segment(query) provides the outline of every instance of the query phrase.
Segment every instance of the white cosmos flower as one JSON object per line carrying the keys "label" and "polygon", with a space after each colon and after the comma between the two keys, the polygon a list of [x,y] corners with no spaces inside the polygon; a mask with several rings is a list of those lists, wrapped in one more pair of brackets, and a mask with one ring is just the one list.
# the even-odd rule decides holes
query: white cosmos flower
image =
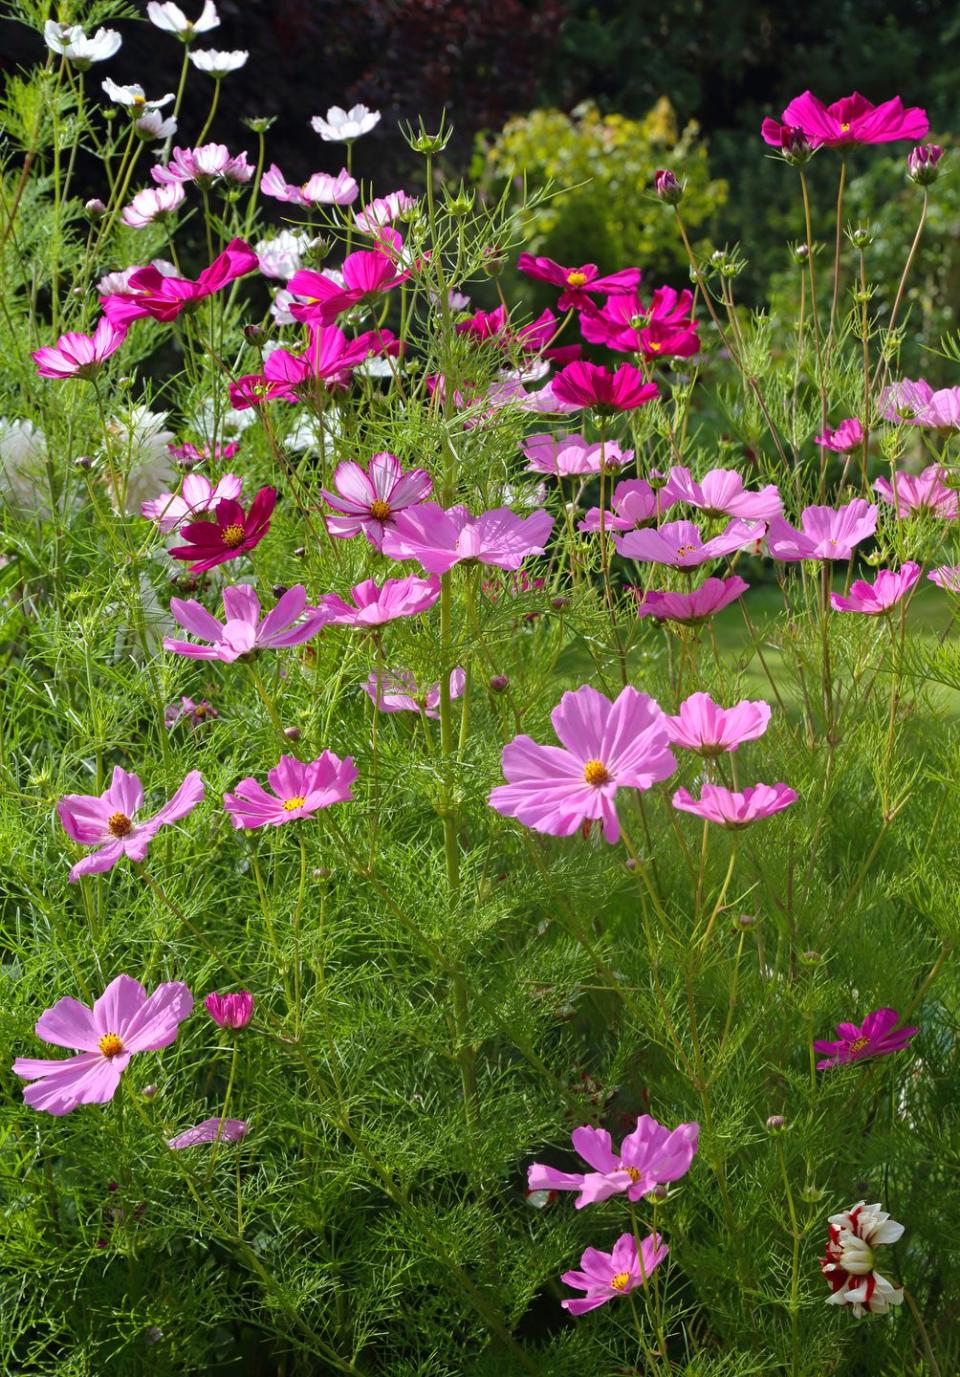
{"label": "white cosmos flower", "polygon": [[159,110],[174,100],[174,93],[168,93],[156,100],[146,100],[144,89],[138,82],[124,86],[114,82],[109,77],[102,82],[102,89],[113,102],[139,115]]}
{"label": "white cosmos flower", "polygon": [[247,50],[224,51],[214,50],[199,50],[190,53],[190,60],[197,69],[217,79],[221,79],[244,66],[248,59],[249,54]]}
{"label": "white cosmos flower", "polygon": [[315,116],[311,121],[312,128],[327,142],[351,142],[372,130],[381,119],[380,111],[372,111],[363,104],[357,104],[348,111],[338,106],[331,107],[324,116]]}
{"label": "white cosmos flower", "polygon": [[157,0],[150,0],[147,6],[147,16],[150,22],[160,29],[174,35],[185,43],[191,42],[196,35],[207,32],[219,26],[220,20],[213,0],[206,0],[199,18],[195,21],[190,22],[178,5],[169,0],[165,3],[157,3]]}
{"label": "white cosmos flower", "polygon": [[229,397],[225,396],[221,399],[219,412],[215,413],[213,398],[206,398],[192,420],[191,428],[201,436],[204,444],[210,445],[214,443],[214,425],[216,419],[219,429],[216,439],[217,443],[222,442],[225,437],[238,436],[257,420],[255,408],[232,410]]}
{"label": "white cosmos flower", "polygon": [[44,38],[50,50],[61,55],[80,70],[87,70],[93,62],[103,61],[113,56],[121,46],[121,36],[116,30],[101,28],[90,38],[86,38],[82,27],[61,24],[49,19],[44,26]]}
{"label": "white cosmos flower", "polygon": [[113,472],[118,480],[115,486],[108,469],[105,478],[114,511],[119,511],[121,495],[125,512],[129,515],[138,515],[142,504],[170,485],[177,472],[169,448],[175,437],[165,428],[168,412],[153,413],[146,405],[136,405],[126,416],[113,418],[107,425],[112,441]]}
{"label": "white cosmos flower", "polygon": [[47,449],[44,434],[29,420],[9,420],[0,416],[0,498],[11,506],[25,513],[31,513],[45,520],[49,519],[51,496],[45,461]]}
{"label": "white cosmos flower", "polygon": [[156,109],[147,112],[135,120],[134,126],[139,136],[146,142],[171,138],[176,132],[178,125],[177,119],[170,117],[165,119]]}
{"label": "white cosmos flower", "polygon": [[136,228],[142,228],[153,222],[156,218],[176,211],[182,204],[185,199],[185,192],[182,184],[175,183],[157,188],[147,188],[135,194],[131,203],[122,211],[122,220],[127,225]]}
{"label": "white cosmos flower", "polygon": [[259,241],[254,246],[261,272],[266,276],[287,281],[303,267],[303,256],[318,240],[304,231],[283,230],[270,239]]}

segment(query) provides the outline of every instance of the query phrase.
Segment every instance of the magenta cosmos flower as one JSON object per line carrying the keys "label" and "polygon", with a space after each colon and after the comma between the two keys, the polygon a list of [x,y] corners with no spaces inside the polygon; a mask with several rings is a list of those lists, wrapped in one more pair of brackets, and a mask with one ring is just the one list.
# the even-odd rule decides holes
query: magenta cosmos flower
{"label": "magenta cosmos flower", "polygon": [[339,314],[404,282],[410,277],[409,271],[399,271],[396,262],[387,252],[376,250],[359,250],[346,256],[341,266],[342,284],[314,270],[300,269],[289,281],[288,290],[301,300],[291,303],[290,311],[298,321],[331,324]]}
{"label": "magenta cosmos flower", "polygon": [[678,789],[671,800],[675,808],[728,828],[737,829],[781,811],[796,802],[798,796],[795,791],[782,783],[767,785],[761,783],[738,792],[705,782],[701,786],[701,799],[696,801],[685,788]]}
{"label": "magenta cosmos flower", "polygon": [[544,746],[521,734],[503,748],[502,764],[508,783],[493,789],[488,801],[495,810],[539,832],[566,837],[596,821],[602,822],[604,839],[611,844],[619,841],[620,827],[614,801],[618,788],[626,787],[645,790],[674,773],[677,764],[669,747],[663,715],[656,701],[627,685],[613,703],[588,684],[564,694],[550,718],[562,747]]}
{"label": "magenta cosmos flower", "polygon": [[252,550],[269,531],[271,517],[277,498],[276,488],[266,487],[259,490],[246,513],[238,502],[228,499],[219,500],[214,511],[214,521],[193,522],[183,527],[180,534],[188,543],[169,550],[171,557],[183,561],[192,560],[188,570],[193,573],[203,572]]}
{"label": "magenta cosmos flower", "polygon": [[153,265],[138,269],[130,275],[127,286],[132,295],[112,295],[101,298],[104,312],[115,324],[125,326],[132,320],[148,316],[163,322],[172,321],[186,308],[219,291],[231,282],[256,270],[258,266],[257,256],[246,242],[238,238],[231,241],[219,256],[193,280],[164,275]]}
{"label": "magenta cosmos flower", "polygon": [[552,393],[559,401],[583,408],[591,408],[604,412],[617,412],[635,409],[649,402],[658,395],[658,386],[652,382],[646,382],[639,370],[629,364],[623,364],[612,373],[600,365],[579,361],[565,366],[552,382]]}
{"label": "magenta cosmos flower", "polygon": [[307,606],[306,589],[297,584],[282,595],[272,610],[261,619],[261,604],[254,588],[246,583],[224,588],[222,593],[225,620],[222,624],[196,600],[171,599],[170,610],[177,622],[188,632],[209,644],[205,645],[164,636],[163,645],[165,650],[190,658],[231,663],[256,651],[298,645],[315,636],[328,619],[321,609]]}
{"label": "magenta cosmos flower", "polygon": [[172,798],[154,815],[139,822],[135,820],[145,798],[139,777],[115,766],[109,788],[100,796],[66,795],[56,804],[61,823],[69,838],[83,846],[97,848],[74,865],[69,872],[70,883],[84,875],[103,872],[110,869],[126,854],[134,863],[145,860],[151,839],[162,827],[186,817],[204,797],[204,784],[199,770],[189,772]]}
{"label": "magenta cosmos flower", "polygon": [[574,1129],[572,1136],[573,1148],[593,1170],[586,1173],[567,1173],[537,1162],[528,1168],[529,1190],[577,1191],[576,1209],[602,1201],[616,1194],[625,1193],[631,1202],[636,1202],[658,1185],[678,1180],[687,1173],[698,1148],[699,1126],[696,1122],[682,1123],[672,1132],[649,1115],[640,1115],[634,1132],[623,1139],[619,1154],[614,1150],[607,1130],[585,1126]]}
{"label": "magenta cosmos flower", "polygon": [[687,288],[679,293],[669,286],[654,290],[649,307],[645,307],[637,293],[609,297],[601,310],[581,313],[580,328],[584,338],[590,342],[601,344],[620,352],[640,353],[649,358],[688,357],[699,352],[700,346],[692,313],[693,295]]}
{"label": "magenta cosmos flower", "polygon": [[770,705],[764,701],[742,701],[730,708],[724,708],[715,703],[707,693],[697,692],[683,701],[676,716],[665,715],[668,738],[671,744],[707,757],[734,751],[745,741],[757,739],[766,731],[771,715]]}
{"label": "magenta cosmos flower", "polygon": [[126,337],[126,326],[115,324],[104,315],[98,323],[92,336],[76,333],[68,333],[59,337],[56,346],[43,347],[31,353],[39,375],[48,378],[78,377],[82,379],[90,379],[98,372],[104,361],[118,349]]}
{"label": "magenta cosmos flower", "polygon": [[232,408],[240,410],[259,405],[278,398],[291,402],[314,399],[318,391],[345,387],[352,376],[352,371],[372,353],[397,354],[400,344],[388,330],[367,331],[350,340],[338,326],[310,325],[310,345],[298,356],[283,348],[276,348],[265,361],[263,374],[244,375],[229,385]]}
{"label": "magenta cosmos flower", "polygon": [[585,1292],[584,1297],[561,1300],[561,1306],[574,1316],[582,1315],[632,1291],[638,1286],[644,1285],[656,1267],[668,1256],[669,1250],[659,1235],[649,1234],[642,1242],[639,1254],[634,1234],[624,1232],[615,1243],[610,1254],[588,1247],[581,1256],[581,1271],[572,1270],[563,1274],[561,1279],[568,1286]]}
{"label": "magenta cosmos flower", "polygon": [[527,470],[561,477],[566,476],[599,473],[602,459],[604,467],[610,469],[618,468],[634,458],[633,450],[622,450],[613,440],[602,443],[588,441],[583,435],[575,434],[554,435],[547,432],[530,435],[522,444],[522,451],[527,461]]}
{"label": "magenta cosmos flower", "polygon": [[898,471],[894,473],[892,482],[884,477],[877,478],[872,486],[882,501],[893,507],[899,518],[925,514],[951,520],[958,517],[958,493],[945,485],[945,471],[941,465],[935,464],[927,467],[918,475]]}
{"label": "magenta cosmos flower", "polygon": [[218,1026],[234,1030],[238,1030],[248,1025],[252,1016],[254,1004],[254,997],[248,990],[222,995],[216,992],[209,993],[204,1000],[204,1005],[209,1015]]}
{"label": "magenta cosmos flower", "polygon": [[479,344],[489,343],[506,352],[514,349],[523,356],[523,362],[528,365],[531,360],[551,360],[557,363],[566,363],[579,358],[582,352],[581,345],[550,347],[560,327],[553,312],[547,308],[536,319],[518,327],[511,325],[506,307],[502,305],[489,312],[478,310],[468,319],[455,324],[456,333],[465,335]]}
{"label": "magenta cosmos flower", "polygon": [[389,452],[381,452],[373,455],[365,469],[355,462],[346,461],[339,464],[333,475],[333,484],[337,493],[321,490],[324,500],[338,515],[325,518],[330,535],[348,539],[362,531],[377,550],[381,550],[384,532],[395,520],[397,514],[424,501],[432,489],[432,480],[427,472],[419,468],[404,472],[398,458]]}
{"label": "magenta cosmos flower", "polygon": [[596,264],[585,264],[575,268],[565,267],[546,257],[536,257],[522,252],[517,262],[518,270],[533,278],[563,288],[557,303],[559,310],[594,308],[590,294],[616,295],[635,291],[640,281],[641,271],[637,268],[624,269],[608,275],[599,275]]}
{"label": "magenta cosmos flower", "polygon": [[846,454],[856,449],[862,445],[864,436],[861,422],[856,418],[846,418],[835,429],[825,428],[823,433],[814,437],[814,444],[818,445],[837,453]]}
{"label": "magenta cosmos flower", "polygon": [[[423,712],[426,717],[435,719],[439,717],[440,683],[435,683],[424,692],[419,689],[412,673],[406,670],[392,671],[372,671],[367,681],[362,687],[379,711],[390,713],[405,711]],[[449,679],[450,699],[455,700],[462,696],[467,676],[462,668],[458,667],[451,672]]]}
{"label": "magenta cosmos flower", "polygon": [[495,508],[474,518],[466,507],[458,505],[446,510],[434,503],[423,503],[398,514],[396,522],[385,530],[382,548],[384,554],[395,560],[416,559],[430,573],[440,574],[461,563],[479,563],[516,571],[528,555],[542,555],[553,525],[553,517],[542,509],[522,518],[508,508]]}
{"label": "magenta cosmos flower", "polygon": [[[918,107],[904,107],[899,96],[875,106],[857,92],[827,106],[808,90],[788,104],[782,115],[783,125],[802,130],[813,148],[824,146],[845,148],[858,144],[872,144],[903,140],[920,141],[927,135],[929,123],[925,110]],[[765,142],[779,148],[782,144],[780,123],[771,119],[765,119],[761,131]]]}
{"label": "magenta cosmos flower", "polygon": [[113,1099],[122,1075],[134,1053],[164,1048],[175,1040],[180,1024],[192,1011],[193,999],[187,986],[179,982],[162,983],[149,997],[141,984],[124,973],[115,978],[90,1008],[68,995],[46,1010],[34,1026],[37,1036],[56,1046],[76,1049],[79,1055],[57,1060],[18,1058],[13,1062],[13,1073],[32,1083],[24,1089],[24,1102],[31,1107],[60,1117],[82,1104],[105,1103]]}
{"label": "magenta cosmos flower", "polygon": [[848,559],[857,545],[876,531],[877,508],[862,498],[857,498],[839,509],[822,506],[809,506],[802,511],[802,529],[793,528],[781,517],[774,517],[767,533],[767,546],[772,557],[783,561]]}
{"label": "magenta cosmos flower", "polygon": [[705,515],[716,518],[726,515],[743,519],[765,521],[782,514],[782,505],[778,488],[771,483],[758,492],[745,489],[741,475],[734,470],[713,469],[700,480],[694,480],[688,468],[674,465],[670,470],[664,496],[703,511]]}
{"label": "magenta cosmos flower", "polygon": [[897,1242],[904,1232],[904,1226],[891,1218],[878,1203],[868,1205],[862,1200],[852,1208],[829,1217],[829,1233],[825,1256],[820,1263],[821,1271],[832,1289],[827,1304],[852,1306],[854,1317],[861,1318],[864,1313],[885,1314],[891,1307],[902,1304],[904,1297],[903,1287],[897,1287],[875,1270],[875,1248]]}
{"label": "magenta cosmos flower", "polygon": [[268,772],[268,781],[274,793],[269,793],[255,778],[248,777],[239,782],[234,792],[224,794],[224,805],[235,829],[254,829],[266,826],[276,826],[308,816],[335,803],[354,799],[350,786],[359,774],[351,757],[342,759],[327,749],[315,760],[306,764],[293,757],[283,755],[277,765]]}
{"label": "magenta cosmos flower", "polygon": [[[604,529],[608,531],[629,531],[657,523],[663,514],[677,500],[666,487],[655,490],[645,479],[629,479],[618,483],[614,489],[610,510],[604,512]],[[599,531],[601,511],[598,506],[589,510],[579,525],[580,531],[591,532]]]}
{"label": "magenta cosmos flower", "polygon": [[832,593],[830,599],[832,607],[839,612],[852,612],[868,615],[882,615],[899,603],[918,581],[921,570],[917,563],[908,560],[897,570],[879,570],[873,584],[863,580],[854,581],[847,596]]}
{"label": "magenta cosmos flower", "polygon": [[430,609],[440,597],[440,580],[435,576],[425,579],[409,576],[404,578],[388,579],[380,586],[372,578],[361,582],[351,590],[352,604],[336,594],[322,595],[317,607],[330,625],[346,625],[366,629],[378,627],[398,618],[418,615]]}
{"label": "magenta cosmos flower", "polygon": [[174,1150],[178,1150],[203,1144],[220,1141],[230,1143],[240,1141],[248,1131],[248,1124],[244,1121],[230,1118],[222,1119],[218,1116],[213,1116],[167,1140],[168,1147]]}
{"label": "magenta cosmos flower", "polygon": [[614,537],[616,547],[621,556],[638,561],[655,563],[677,568],[694,568],[706,562],[746,548],[759,542],[766,531],[765,523],[733,519],[722,533],[704,542],[697,526],[687,520],[666,523],[657,529],[639,529]]}
{"label": "magenta cosmos flower", "polygon": [[214,484],[204,475],[189,473],[184,477],[179,493],[165,492],[141,504],[141,515],[155,522],[161,532],[167,534],[174,531],[189,519],[214,508],[221,499],[237,500],[242,496],[243,479],[233,474],[225,474]]}
{"label": "magenta cosmos flower", "polygon": [[915,1027],[896,1028],[900,1017],[895,1009],[885,1007],[871,1012],[859,1026],[849,1022],[836,1024],[837,1040],[814,1040],[813,1047],[817,1052],[829,1054],[817,1064],[817,1069],[827,1069],[897,1052],[907,1046],[919,1029]]}
{"label": "magenta cosmos flower", "polygon": [[674,621],[691,625],[702,623],[740,597],[749,587],[748,583],[737,575],[722,579],[712,577],[705,580],[702,586],[690,593],[651,590],[644,593],[638,604],[637,617],[651,616],[660,621]]}

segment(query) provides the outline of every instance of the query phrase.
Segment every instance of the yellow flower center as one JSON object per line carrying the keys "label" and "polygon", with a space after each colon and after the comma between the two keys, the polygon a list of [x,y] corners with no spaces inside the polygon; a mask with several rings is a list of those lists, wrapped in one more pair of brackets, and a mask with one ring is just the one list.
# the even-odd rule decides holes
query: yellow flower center
{"label": "yellow flower center", "polygon": [[869,1039],[866,1037],[861,1037],[854,1040],[850,1045],[850,1052],[855,1053],[862,1051],[869,1045]]}
{"label": "yellow flower center", "polygon": [[370,503],[370,512],[371,516],[380,521],[385,521],[389,518],[391,511],[390,504],[386,501],[379,498]]}
{"label": "yellow flower center", "polygon": [[572,287],[578,288],[584,286],[587,281],[587,276],[584,272],[578,271],[571,271],[567,276],[567,283]]}
{"label": "yellow flower center", "polygon": [[610,1281],[611,1288],[622,1293],[626,1290],[629,1280],[629,1272],[619,1272],[612,1277]]}
{"label": "yellow flower center", "polygon": [[133,824],[130,818],[122,812],[117,811],[110,816],[107,823],[108,830],[115,838],[122,838],[130,834],[133,828]]}
{"label": "yellow flower center", "polygon": [[302,795],[285,799],[282,806],[285,811],[291,812],[303,807],[305,803],[305,799]]}
{"label": "yellow flower center", "polygon": [[584,781],[591,786],[599,787],[609,782],[611,777],[606,767],[602,761],[594,759],[585,763],[583,774]]}
{"label": "yellow flower center", "polygon": [[632,1183],[636,1184],[642,1175],[638,1168],[621,1166],[620,1170],[624,1171],[629,1176]]}
{"label": "yellow flower center", "polygon": [[137,94],[133,94],[133,104],[138,107],[143,106],[146,102],[145,95]]}
{"label": "yellow flower center", "polygon": [[108,1033],[99,1039],[98,1043],[98,1047],[103,1056],[107,1058],[111,1058],[121,1053],[124,1049],[123,1043],[120,1037],[114,1033]]}
{"label": "yellow flower center", "polygon": [[238,523],[234,523],[222,529],[221,536],[222,543],[229,548],[235,548],[242,543],[245,534],[243,526]]}
{"label": "yellow flower center", "polygon": [[681,559],[687,556],[687,555],[695,553],[696,547],[693,545],[682,545],[677,547],[677,558]]}
{"label": "yellow flower center", "polygon": [[663,347],[661,342],[655,341],[648,341],[647,344],[648,349],[653,353],[659,353]]}
{"label": "yellow flower center", "polygon": [[845,133],[850,131],[850,123],[842,123],[840,127],[841,127],[841,131]]}

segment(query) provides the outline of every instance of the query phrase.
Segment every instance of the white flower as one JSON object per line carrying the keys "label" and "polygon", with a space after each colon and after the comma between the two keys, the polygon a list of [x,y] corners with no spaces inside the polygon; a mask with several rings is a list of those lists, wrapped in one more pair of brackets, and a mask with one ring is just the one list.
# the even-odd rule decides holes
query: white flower
{"label": "white flower", "polygon": [[156,100],[147,100],[142,86],[137,83],[122,85],[114,82],[109,77],[102,82],[102,89],[113,102],[139,115],[159,110],[174,100],[174,93],[168,93]]}
{"label": "white flower", "polygon": [[881,1314],[903,1303],[903,1289],[894,1285],[875,1270],[874,1249],[897,1242],[905,1230],[903,1225],[891,1219],[878,1204],[866,1205],[862,1200],[848,1210],[829,1217],[829,1237],[821,1271],[831,1285],[832,1293],[827,1300],[828,1304],[852,1306],[855,1318],[859,1318],[866,1312]]}
{"label": "white flower", "polygon": [[365,105],[357,104],[347,111],[337,105],[329,108],[325,116],[315,116],[311,121],[312,128],[327,142],[352,142],[373,129],[381,119],[380,111],[371,111]]}
{"label": "white flower", "polygon": [[323,413],[322,419],[298,408],[291,428],[283,438],[283,449],[298,453],[320,448],[322,436],[326,445],[339,436],[342,430],[342,426],[339,414],[336,408],[326,407]]}
{"label": "white flower", "polygon": [[169,0],[165,3],[159,3],[155,0],[150,0],[147,6],[147,16],[150,22],[163,31],[173,34],[183,42],[188,43],[198,34],[207,32],[219,26],[220,20],[213,0],[206,0],[199,18],[194,22],[189,21],[178,5]]}
{"label": "white flower", "polygon": [[247,50],[224,51],[214,50],[199,50],[190,53],[190,60],[197,69],[219,80],[232,72],[240,69],[246,64],[249,54]]}
{"label": "white flower", "polygon": [[103,61],[111,57],[119,50],[122,41],[119,33],[115,30],[100,28],[89,40],[81,27],[61,24],[49,19],[44,26],[44,38],[50,50],[61,55],[80,70],[87,70],[93,62]]}
{"label": "white flower", "polygon": [[142,228],[151,223],[158,217],[172,213],[180,207],[185,199],[185,192],[182,184],[175,183],[157,188],[147,188],[137,193],[130,204],[122,212],[123,222],[131,227]]}
{"label": "white flower", "polygon": [[135,120],[134,127],[141,138],[145,141],[164,140],[173,136],[176,132],[178,125],[177,120],[172,117],[166,119],[158,112],[153,110],[147,112]]}
{"label": "white flower", "polygon": [[[98,294],[103,296],[112,295],[132,295],[129,286],[129,278],[143,266],[134,264],[127,268],[109,273],[103,276],[96,285]],[[157,258],[151,261],[151,266],[155,267],[163,276],[180,276],[177,267],[168,261]]]}
{"label": "white flower", "polygon": [[205,444],[212,446],[215,438],[213,433],[216,420],[219,426],[219,432],[216,438],[218,443],[226,436],[238,436],[257,420],[255,409],[232,410],[228,396],[221,398],[219,412],[215,413],[213,398],[207,398],[193,418],[191,428],[201,436]]}
{"label": "white flower", "polygon": [[279,289],[274,296],[269,311],[278,325],[288,325],[297,323],[290,310],[291,305],[297,303],[300,299],[292,293],[285,289]]}
{"label": "white flower", "polygon": [[146,405],[136,405],[126,416],[112,419],[108,425],[112,443],[112,468],[106,471],[105,478],[114,510],[119,512],[122,498],[123,510],[130,515],[138,514],[143,503],[170,485],[177,472],[168,446],[175,438],[171,431],[164,429],[168,412],[153,413]]}
{"label": "white flower", "polygon": [[271,239],[259,241],[254,246],[261,272],[266,276],[287,281],[303,267],[302,257],[308,251],[318,240],[304,231],[283,230]]}
{"label": "white flower", "polygon": [[43,433],[29,420],[8,420],[0,416],[0,497],[13,508],[36,515],[45,520],[49,519],[51,495],[46,466],[46,442]]}

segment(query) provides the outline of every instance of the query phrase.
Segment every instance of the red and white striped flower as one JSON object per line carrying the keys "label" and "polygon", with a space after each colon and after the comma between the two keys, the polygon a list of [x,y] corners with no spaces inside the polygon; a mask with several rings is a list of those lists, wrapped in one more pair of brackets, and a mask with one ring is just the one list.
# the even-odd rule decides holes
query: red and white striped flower
{"label": "red and white striped flower", "polygon": [[825,1256],[820,1265],[832,1291],[828,1304],[853,1306],[854,1317],[859,1318],[865,1313],[884,1314],[892,1307],[902,1304],[904,1297],[903,1287],[897,1287],[876,1271],[874,1250],[878,1247],[897,1242],[905,1230],[903,1225],[891,1219],[878,1203],[869,1205],[862,1201],[849,1209],[829,1217],[829,1236]]}

